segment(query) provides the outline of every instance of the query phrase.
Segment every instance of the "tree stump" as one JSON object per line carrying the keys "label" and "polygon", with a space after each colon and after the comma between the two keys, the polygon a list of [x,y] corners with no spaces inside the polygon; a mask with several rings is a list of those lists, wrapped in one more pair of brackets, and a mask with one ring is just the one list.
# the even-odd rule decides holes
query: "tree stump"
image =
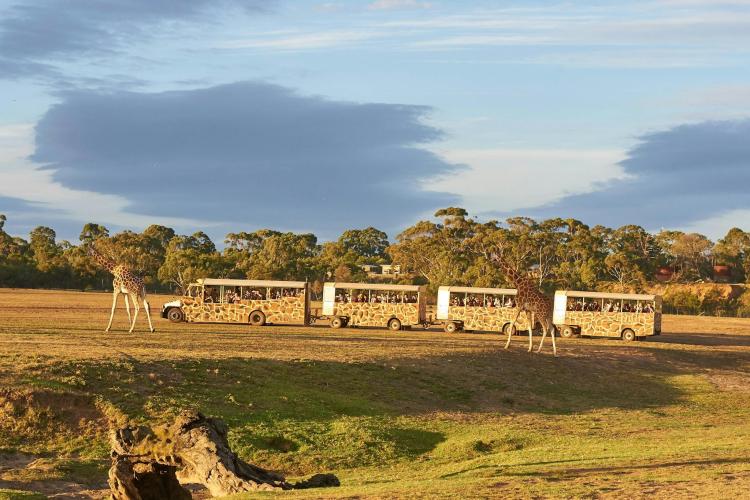
{"label": "tree stump", "polygon": [[190,492],[180,485],[180,481],[203,484],[214,497],[249,491],[338,486],[339,480],[333,474],[319,474],[295,484],[288,483],[283,476],[243,461],[230,449],[227,439],[227,426],[219,419],[208,418],[199,413],[184,412],[170,425],[157,426],[152,429],[144,426],[121,428],[112,433],[112,465],[109,472],[109,482],[113,500],[149,500],[153,499],[182,500],[191,498]]}

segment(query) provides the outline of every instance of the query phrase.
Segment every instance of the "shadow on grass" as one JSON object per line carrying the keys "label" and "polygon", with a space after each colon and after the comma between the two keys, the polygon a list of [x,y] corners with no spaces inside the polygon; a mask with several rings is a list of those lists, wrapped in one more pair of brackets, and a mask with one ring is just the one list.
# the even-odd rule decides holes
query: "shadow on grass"
{"label": "shadow on grass", "polygon": [[740,347],[750,347],[750,335],[716,334],[705,334],[699,333],[681,334],[673,333],[671,334],[664,334],[659,336],[647,337],[643,340],[650,343],[677,344],[700,346]]}
{"label": "shadow on grass", "polygon": [[529,354],[519,349],[408,358],[395,357],[387,361],[347,362],[311,360],[283,360],[231,357],[223,359],[186,358],[151,362],[130,357],[117,361],[60,361],[48,359],[36,366],[27,366],[17,377],[18,385],[29,389],[83,395],[137,421],[167,420],[185,408],[224,419],[229,426],[231,446],[243,457],[289,473],[317,470],[321,467],[342,468],[376,465],[414,459],[429,452],[446,439],[434,415],[457,413],[479,415],[530,413],[560,416],[606,408],[630,410],[656,408],[677,403],[685,396],[684,389],[669,380],[675,375],[691,372],[686,366],[665,362],[682,354],[654,348],[647,358],[632,363],[620,346],[597,346],[590,356],[557,357]]}
{"label": "shadow on grass", "polygon": [[[660,362],[675,357],[703,364],[703,353],[654,351],[648,354],[658,359],[631,364],[622,352],[615,350],[616,360],[580,356],[555,358],[531,354],[518,350],[499,350],[405,359],[394,358],[386,361],[353,362],[232,358],[218,359],[193,358],[161,361],[142,361],[130,356],[121,361],[47,361],[36,369],[32,367],[17,377],[22,385],[71,390],[102,397],[133,418],[172,413],[188,408],[223,417],[231,427],[252,420],[278,420],[289,419],[319,422],[341,417],[386,417],[411,416],[441,412],[518,412],[566,414],[604,408],[639,409],[674,404],[684,395],[667,379],[681,370]],[[597,350],[610,351],[607,347],[597,346]]]}

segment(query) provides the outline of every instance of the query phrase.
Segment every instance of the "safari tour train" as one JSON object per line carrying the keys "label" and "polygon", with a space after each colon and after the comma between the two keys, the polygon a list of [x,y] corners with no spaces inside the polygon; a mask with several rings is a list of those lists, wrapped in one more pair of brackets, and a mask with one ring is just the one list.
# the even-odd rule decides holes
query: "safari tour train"
{"label": "safari tour train", "polygon": [[[323,288],[322,308],[313,311],[311,307],[309,282],[204,278],[190,284],[182,298],[163,304],[161,316],[173,322],[249,324],[255,326],[270,324],[305,325],[326,321],[333,328],[352,326],[382,327],[395,331],[413,327],[442,326],[446,332],[465,331],[486,331],[507,333],[518,312],[515,289],[444,286],[439,287],[434,315],[428,313],[425,286],[360,283],[325,282]],[[553,321],[563,338],[573,336],[612,337],[632,341],[642,337],[660,334],[662,301],[659,295],[629,294],[560,290],[554,296]],[[520,314],[512,333],[523,333],[529,327],[526,315]]]}

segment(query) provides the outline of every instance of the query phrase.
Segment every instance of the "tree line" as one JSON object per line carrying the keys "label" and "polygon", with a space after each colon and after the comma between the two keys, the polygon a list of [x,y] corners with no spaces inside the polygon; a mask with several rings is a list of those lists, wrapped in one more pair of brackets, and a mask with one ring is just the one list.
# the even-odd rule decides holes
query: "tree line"
{"label": "tree line", "polygon": [[362,264],[399,264],[405,272],[398,279],[403,283],[426,284],[433,294],[440,284],[475,286],[512,286],[490,260],[493,253],[505,256],[520,272],[530,272],[545,291],[557,289],[643,291],[661,269],[672,283],[709,282],[714,279],[716,265],[728,266],[729,280],[737,284],[750,281],[750,233],[735,227],[715,243],[702,234],[668,230],[652,233],[635,224],[614,228],[598,225],[591,227],[575,219],[554,218],[538,221],[524,216],[481,222],[471,217],[463,208],[451,207],[436,211],[433,219],[419,221],[389,241],[386,233],[375,228],[345,230],[336,240],[320,243],[314,234],[283,232],[267,229],[226,234],[221,251],[204,231],[182,236],[166,226],[152,225],[139,233],[127,230],[112,235],[102,224],[85,223],[76,244],[58,240],[54,229],[42,225],[31,231],[28,240],[5,233],[6,216],[0,214],[0,286],[81,289],[106,289],[111,286],[111,277],[86,255],[86,245],[94,244],[116,261],[128,265],[142,275],[151,290],[177,291],[201,276],[308,281],[315,283],[314,290],[323,280],[367,281]]}

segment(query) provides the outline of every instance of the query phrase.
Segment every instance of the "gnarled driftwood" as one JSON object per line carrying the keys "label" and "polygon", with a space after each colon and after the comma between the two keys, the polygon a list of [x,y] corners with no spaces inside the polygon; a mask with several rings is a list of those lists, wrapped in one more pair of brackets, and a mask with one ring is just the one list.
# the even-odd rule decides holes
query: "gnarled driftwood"
{"label": "gnarled driftwood", "polygon": [[185,412],[178,416],[174,423],[150,428],[145,426],[121,428],[112,433],[112,465],[109,472],[109,482],[113,500],[149,500],[153,499],[182,500],[191,498],[190,492],[180,485],[180,480],[184,483],[198,483],[204,485],[213,496],[222,496],[247,491],[339,486],[339,480],[333,474],[318,474],[304,481],[294,484],[287,482],[283,476],[242,461],[229,447],[227,439],[227,426],[219,419],[208,418],[199,413]]}

